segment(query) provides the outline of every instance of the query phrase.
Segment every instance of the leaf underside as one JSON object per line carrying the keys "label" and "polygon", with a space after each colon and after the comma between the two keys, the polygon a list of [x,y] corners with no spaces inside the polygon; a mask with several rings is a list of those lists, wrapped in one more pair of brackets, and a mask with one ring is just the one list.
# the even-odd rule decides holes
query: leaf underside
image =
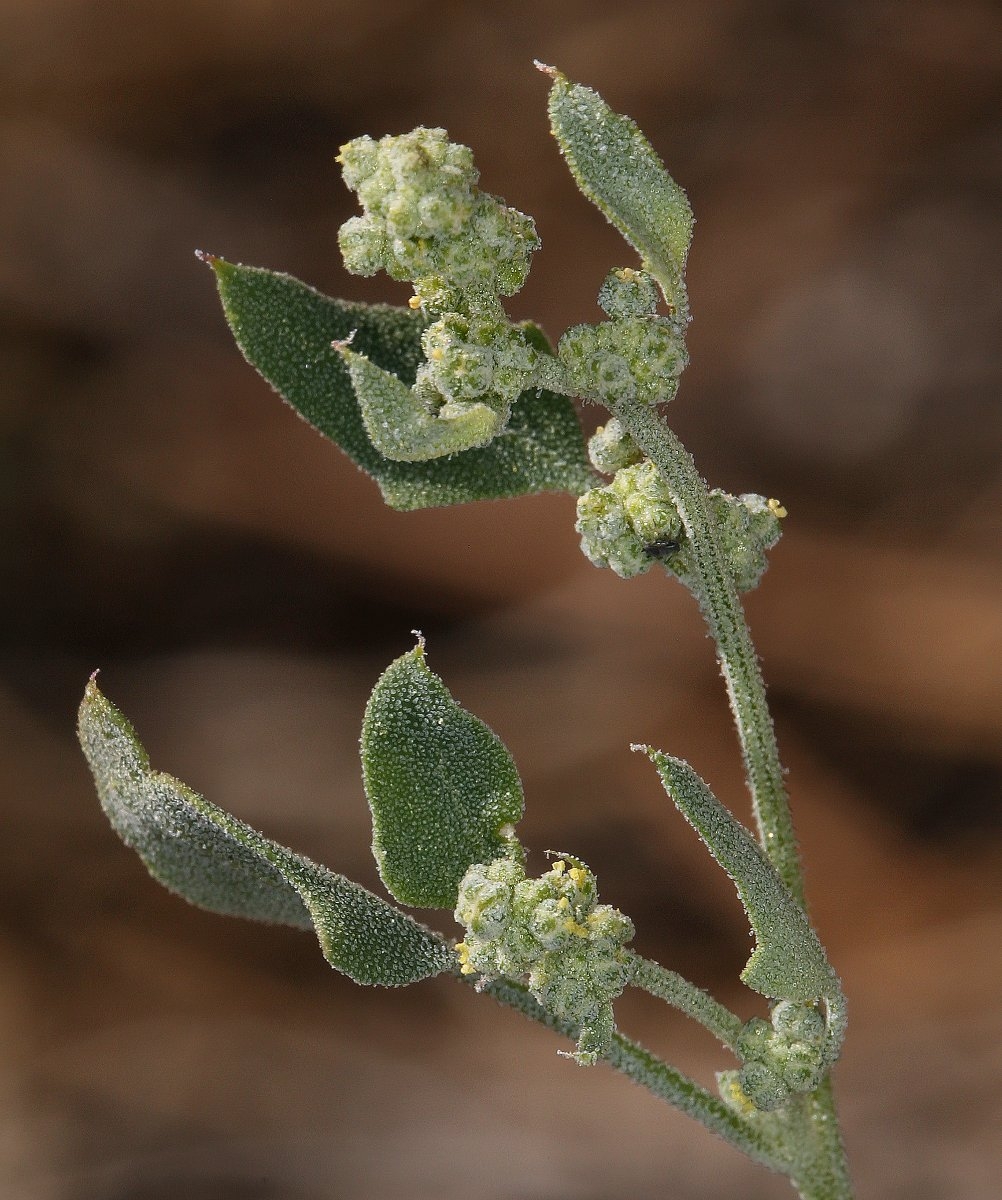
{"label": "leaf underside", "polygon": [[524,811],[523,793],[516,767],[504,745],[485,724],[458,705],[439,678],[425,665],[423,642],[391,664],[375,686],[364,716],[361,742],[364,785],[373,815],[373,848],[382,877],[390,893],[401,902],[424,907],[455,908],[459,882],[471,864],[488,862],[504,853],[507,843],[501,827],[518,822]]}
{"label": "leaf underside", "polygon": [[106,699],[91,679],[79,711],[79,736],[105,813],[122,840],[136,851],[154,878],[195,905],[220,913],[315,930],[328,963],[358,983],[399,987],[453,968],[455,958],[444,938],[355,883],[270,840],[166,774],[154,771],[128,720]]}
{"label": "leaf underside", "polygon": [[244,356],[296,412],[343,451],[376,481],[388,506],[402,511],[551,491],[579,494],[594,483],[578,418],[570,401],[547,391],[528,391],[516,402],[508,428],[487,446],[426,462],[396,462],[378,453],[367,435],[345,364],[330,343],[346,339],[354,330],[352,349],[411,386],[422,357],[420,339],[425,322],[409,309],[334,300],[288,275],[206,256],[213,268],[227,321]]}

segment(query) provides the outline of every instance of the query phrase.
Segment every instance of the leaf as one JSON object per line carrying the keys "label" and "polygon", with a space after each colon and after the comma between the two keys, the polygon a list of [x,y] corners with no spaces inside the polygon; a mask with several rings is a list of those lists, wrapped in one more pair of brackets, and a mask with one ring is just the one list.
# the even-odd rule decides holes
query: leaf
{"label": "leaf", "polygon": [[92,678],[79,711],[79,738],[96,783],[102,807],[121,839],[138,853],[154,878],[197,906],[225,914],[315,930],[328,963],[358,983],[400,986],[453,969],[455,958],[444,938],[418,924],[412,918],[355,883],[275,843],[195,793],[173,777],[152,770],[147,755],[125,717],[103,695]]}
{"label": "leaf", "polygon": [[540,67],[554,79],[547,102],[552,132],[582,193],[595,204],[641,256],[644,267],[660,284],[666,301],[683,328],[688,319],[688,301],[683,275],[693,227],[693,214],[684,190],[670,177],[650,143],[631,118],[613,112],[596,91],[571,81],[554,68]]}
{"label": "leaf", "polygon": [[840,996],[840,987],[819,940],[799,903],[790,893],[750,832],[727,810],[686,762],[647,747],[634,747],[644,751],[653,762],[671,799],[703,840],[713,856],[733,880],[756,937],[756,948],[740,977],[749,986],[769,998],[808,1002]]}
{"label": "leaf", "polygon": [[570,401],[544,390],[527,392],[517,401],[507,428],[488,446],[421,463],[394,462],[378,452],[367,435],[346,368],[331,344],[355,333],[351,348],[411,385],[423,356],[420,342],[423,320],[408,309],[345,302],[327,297],[290,276],[206,256],[214,270],[226,318],[245,357],[295,411],[322,434],[336,443],[357,465],[375,479],[387,504],[402,511],[551,491],[579,494],[595,484],[578,418]]}
{"label": "leaf", "polygon": [[424,907],[455,908],[459,882],[473,863],[485,863],[506,853],[511,844],[502,827],[518,821],[524,812],[523,792],[516,767],[503,743],[484,723],[460,707],[424,660],[423,639],[414,649],[391,664],[378,681],[366,708],[361,739],[363,779],[373,816],[373,849],[381,876],[391,894],[401,902]]}
{"label": "leaf", "polygon": [[387,458],[395,461],[422,462],[487,444],[496,437],[503,427],[507,418],[484,403],[469,404],[448,415],[445,408],[437,415],[430,413],[414,392],[395,375],[376,366],[367,357],[340,346],[340,352],[347,367],[366,431],[375,448]]}

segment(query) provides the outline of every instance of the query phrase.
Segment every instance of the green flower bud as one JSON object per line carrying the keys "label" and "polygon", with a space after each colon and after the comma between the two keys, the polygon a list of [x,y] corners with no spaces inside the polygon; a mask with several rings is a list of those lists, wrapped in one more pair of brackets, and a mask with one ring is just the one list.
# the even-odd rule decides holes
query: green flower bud
{"label": "green flower bud", "polygon": [[558,342],[558,356],[574,385],[585,396],[596,396],[603,400],[634,399],[650,404],[665,403],[677,393],[678,377],[689,361],[684,345],[673,323],[668,319],[655,316],[625,316],[599,325],[578,325],[568,330]]}
{"label": "green flower bud", "polygon": [[643,456],[642,452],[621,424],[617,418],[611,418],[606,424],[598,429],[588,442],[589,457],[594,467],[603,473],[611,475],[625,467],[633,465],[641,460]]}
{"label": "green flower bud", "polygon": [[339,245],[347,270],[354,274],[367,277],[375,274],[380,270],[385,270],[389,252],[388,241],[384,228],[369,216],[359,216],[348,219],[341,227],[338,234]]}
{"label": "green flower bud", "polygon": [[448,313],[425,330],[422,341],[427,361],[425,369],[427,377],[441,395],[451,400],[471,401],[492,395],[509,406],[521,394],[532,375],[539,353],[528,341],[523,331],[500,317],[466,317],[458,313]]}
{"label": "green flower bud", "polygon": [[773,1007],[771,1015],[772,1027],[778,1035],[796,1042],[806,1042],[820,1045],[826,1035],[826,1022],[821,1013],[812,1006],[800,1004],[790,1001],[781,1001]]}
{"label": "green flower bud", "polygon": [[785,511],[779,503],[754,494],[746,494],[736,497],[715,489],[709,493],[710,509],[716,519],[724,553],[739,591],[751,590],[757,585],[768,564],[765,552],[776,544],[781,534],[780,514],[785,515]]}
{"label": "green flower bud", "polygon": [[595,566],[609,567],[622,578],[630,578],[649,571],[654,561],[646,554],[643,543],[632,527],[620,497],[607,486],[586,491],[578,500],[575,529],[581,535],[581,550]]}
{"label": "green flower bud", "polygon": [[682,526],[681,519],[661,476],[652,462],[646,459],[637,464],[619,471],[609,486],[620,499],[632,528],[642,543],[649,544],[663,540],[676,540],[681,536]]}
{"label": "green flower bud", "polygon": [[774,1036],[774,1031],[768,1022],[762,1018],[756,1017],[746,1023],[738,1036],[736,1050],[741,1059],[747,1061],[761,1061],[768,1057],[771,1052]]}
{"label": "green flower bud", "polygon": [[628,317],[650,317],[656,314],[660,293],[656,282],[649,273],[629,268],[619,268],[610,273],[599,291],[598,304],[612,320]]}
{"label": "green flower bud", "polygon": [[825,1074],[825,1068],[820,1047],[803,1042],[795,1042],[787,1047],[784,1054],[777,1052],[776,1058],[780,1068],[781,1077],[790,1090],[797,1093],[805,1093],[813,1091],[821,1084]]}
{"label": "green flower bud", "polygon": [[738,1080],[742,1092],[758,1110],[767,1112],[776,1110],[790,1098],[790,1089],[777,1072],[762,1062],[751,1062],[745,1064],[738,1073]]}

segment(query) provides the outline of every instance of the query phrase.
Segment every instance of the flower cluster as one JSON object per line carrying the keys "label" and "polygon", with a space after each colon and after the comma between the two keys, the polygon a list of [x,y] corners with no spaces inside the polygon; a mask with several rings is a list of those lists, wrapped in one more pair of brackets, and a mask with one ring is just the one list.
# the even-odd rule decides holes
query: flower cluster
{"label": "flower cluster", "polygon": [[647,548],[669,542],[678,547],[682,531],[681,518],[654,464],[646,459],[638,463],[618,470],[610,484],[585,492],[578,500],[576,530],[581,536],[581,546],[585,555],[597,566],[606,566],[625,579],[648,571],[657,559]]}
{"label": "flower cluster", "polygon": [[342,146],[339,158],[347,186],[357,193],[365,215],[349,219],[340,229],[339,240],[346,267],[354,273],[368,276],[384,269],[392,278],[414,282],[417,306],[433,312],[468,311],[519,291],[527,277],[531,256],[539,244],[533,220],[476,187],[479,175],[468,147],[449,142],[445,129],[418,128],[407,134],[375,140],[365,135]]}
{"label": "flower cluster", "polygon": [[688,362],[688,356],[675,321],[656,314],[658,292],[653,279],[646,273],[623,268],[612,272],[601,287],[598,300],[611,319],[596,325],[577,325],[568,330],[558,342],[558,357],[572,384],[584,397],[597,397],[603,400],[633,399],[650,404],[665,403],[677,393],[678,378]]}
{"label": "flower cluster", "polygon": [[539,353],[529,342],[523,330],[502,319],[491,316],[467,316],[450,312],[426,328],[421,341],[427,361],[419,368],[419,381],[426,380],[438,395],[451,402],[471,402],[491,395],[508,406],[518,398],[532,376]]}
{"label": "flower cluster", "polygon": [[467,929],[464,940],[457,945],[462,974],[481,973],[486,978],[527,976],[530,992],[549,1014],[573,1024],[580,1030],[574,1059],[582,1065],[591,1065],[608,1049],[614,1029],[612,1003],[629,981],[630,970],[622,949],[634,936],[633,923],[614,907],[598,903],[595,877],[582,861],[564,855],[540,878],[528,878],[521,862],[511,857],[471,866],[460,884],[455,918]]}
{"label": "flower cluster", "polygon": [[[578,499],[576,530],[581,536],[582,552],[597,566],[607,566],[626,579],[648,571],[657,561],[689,587],[695,587],[697,577],[691,544],[683,529],[681,517],[658,470],[648,459],[618,469],[609,485],[587,491]],[[779,540],[785,510],[779,502],[753,494],[734,496],[715,488],[708,493],[708,502],[727,563],[739,592],[755,588],[767,566],[766,552]],[[591,455],[598,468],[631,457],[636,448],[614,421],[610,423],[590,441]]]}
{"label": "flower cluster", "polygon": [[750,1106],[760,1111],[772,1111],[784,1104],[792,1095],[814,1091],[820,1084],[830,1063],[826,1054],[827,1025],[820,1012],[812,1006],[783,1001],[774,1006],[770,1022],[756,1017],[746,1023],[738,1039],[737,1050],[744,1063],[739,1072],[727,1074],[722,1081],[731,1101],[742,1107]]}

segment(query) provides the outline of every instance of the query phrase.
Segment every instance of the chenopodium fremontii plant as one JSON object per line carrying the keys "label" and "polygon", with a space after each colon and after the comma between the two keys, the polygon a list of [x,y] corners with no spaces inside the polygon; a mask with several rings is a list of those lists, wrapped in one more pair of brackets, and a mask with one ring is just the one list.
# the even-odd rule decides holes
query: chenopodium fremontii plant
{"label": "chenopodium fremontii plant", "polygon": [[[715,643],[740,739],[757,828],[745,829],[686,762],[644,745],[666,791],[736,887],[757,943],[741,979],[766,999],[769,1013],[745,1022],[678,973],[634,953],[631,919],[600,899],[593,870],[571,853],[559,853],[535,876],[515,830],[525,805],[518,771],[498,736],[459,706],[427,664],[423,640],[384,671],[365,710],[361,739],[363,779],[373,818],[373,849],[385,887],[398,904],[451,911],[465,932],[458,942],[418,922],[396,905],[263,836],[151,765],[131,726],[90,680],[80,712],[80,738],[109,820],[157,879],[192,902],[218,912],[314,929],[329,963],[360,984],[399,986],[447,972],[572,1039],[577,1064],[608,1062],[769,1167],[788,1175],[804,1198],[831,1200],[851,1196],[829,1079],[845,1033],[845,1004],[838,981],[806,914],[798,854],[764,688],[738,596],[758,583],[786,512],[776,499],[709,490],[663,416],[687,362],[685,264],[693,226],[689,202],[634,123],[555,70],[541,67],[552,79],[549,110],[553,134],[579,188],[622,233],[640,261],[611,271],[597,294],[606,319],[570,328],[553,348],[537,325],[509,321],[502,300],[522,287],[539,241],[533,220],[480,189],[471,152],[437,128],[345,144],[338,160],[364,211],[343,225],[339,242],[349,271],[411,282],[414,295],[405,309],[330,300],[291,277],[210,257],[226,316],[244,355],[292,407],[375,479],[387,503],[399,511],[551,490],[577,495],[577,528],[586,557],[628,579],[658,566],[694,593]],[[616,1031],[614,1001],[628,985],[647,990],[710,1029],[733,1057],[714,1094]],[[572,402],[573,397],[605,407],[610,417],[586,445]]]}

